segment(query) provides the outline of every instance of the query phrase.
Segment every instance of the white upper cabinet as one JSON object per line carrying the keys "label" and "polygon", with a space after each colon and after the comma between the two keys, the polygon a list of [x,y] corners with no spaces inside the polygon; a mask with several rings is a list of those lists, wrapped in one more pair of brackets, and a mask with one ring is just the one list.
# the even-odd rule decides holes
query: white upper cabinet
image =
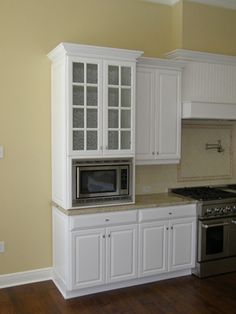
{"label": "white upper cabinet", "polygon": [[115,155],[119,152],[131,154],[135,153],[134,149],[135,125],[134,95],[135,79],[135,64],[131,62],[112,62],[104,61],[104,71],[105,75],[104,82],[104,137],[105,155]]}
{"label": "white upper cabinet", "polygon": [[137,68],[137,78],[136,121],[136,158],[137,164],[154,164],[175,163],[179,162],[180,156],[181,122],[181,65],[173,62],[167,62],[159,59],[141,58]]}
{"label": "white upper cabinet", "polygon": [[81,58],[73,58],[69,64],[71,68],[69,79],[69,86],[73,87],[69,89],[69,94],[70,112],[71,116],[69,120],[72,124],[70,127],[72,138],[70,141],[70,152],[77,152],[89,154],[94,152],[101,153],[102,147],[102,136],[101,132],[102,128],[102,70],[101,72],[102,64],[100,60],[88,60]]}
{"label": "white upper cabinet", "polygon": [[143,52],[136,51],[62,43],[49,53],[49,58],[53,61],[52,70],[52,121],[53,131],[52,133],[54,144],[59,140],[53,138],[59,136],[67,156],[81,157],[90,156],[96,157],[104,155],[134,155],[134,144],[135,118],[134,103],[136,67],[136,60]]}

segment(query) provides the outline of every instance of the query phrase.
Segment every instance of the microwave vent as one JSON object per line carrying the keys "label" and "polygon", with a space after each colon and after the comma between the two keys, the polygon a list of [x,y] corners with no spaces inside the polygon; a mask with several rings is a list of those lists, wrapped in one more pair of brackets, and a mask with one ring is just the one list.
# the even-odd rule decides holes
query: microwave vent
{"label": "microwave vent", "polygon": [[131,202],[132,200],[132,196],[128,195],[129,196],[122,196],[104,197],[97,198],[81,199],[77,199],[77,200],[73,202],[73,207],[80,206],[89,206],[87,205],[94,206],[104,204],[104,205],[108,203],[112,205],[112,204],[116,204],[119,202],[123,203],[126,202]]}

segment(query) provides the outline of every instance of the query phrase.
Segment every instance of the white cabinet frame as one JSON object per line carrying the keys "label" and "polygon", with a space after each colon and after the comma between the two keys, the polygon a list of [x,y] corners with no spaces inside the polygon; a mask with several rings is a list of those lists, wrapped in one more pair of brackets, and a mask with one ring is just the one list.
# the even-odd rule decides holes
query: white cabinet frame
{"label": "white cabinet frame", "polygon": [[[68,43],[61,43],[47,55],[52,62],[51,72],[52,94],[51,104],[52,144],[52,200],[62,207],[68,209],[72,208],[72,178],[71,174],[72,160],[82,158],[105,158],[111,156],[116,158],[125,157],[129,157],[134,158],[135,152],[135,134],[135,85],[136,79],[135,70],[137,58],[141,56],[143,52],[131,50],[92,46]],[[107,93],[107,86],[104,82],[107,69],[105,68],[110,64],[119,64],[119,66],[130,66],[132,71],[131,94],[132,101],[131,106],[131,145],[130,149],[125,149],[107,150],[107,133],[106,129],[107,125],[107,107],[104,98]],[[73,122],[72,109],[73,95],[72,88],[73,84],[86,87],[88,84],[91,88],[97,86],[98,94],[98,100],[97,113],[98,125],[92,126],[88,131],[97,131],[97,149],[91,149],[95,147],[93,134],[90,133],[91,139],[91,145],[89,150],[85,147],[80,149],[79,144],[74,151],[72,144],[73,138]],[[98,79],[97,83],[85,82],[76,81],[72,83],[72,66],[73,62],[98,65]],[[86,131],[86,122],[84,125],[76,123],[76,131]],[[83,142],[78,132],[76,133],[78,142]],[[81,118],[80,113],[77,112],[78,121]],[[92,109],[91,102],[89,109]],[[77,106],[82,109],[82,105]]]}

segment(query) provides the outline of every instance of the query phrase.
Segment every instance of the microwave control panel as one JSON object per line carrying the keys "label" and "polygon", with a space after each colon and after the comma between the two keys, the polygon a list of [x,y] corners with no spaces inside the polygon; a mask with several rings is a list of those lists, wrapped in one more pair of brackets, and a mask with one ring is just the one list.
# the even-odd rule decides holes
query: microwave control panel
{"label": "microwave control panel", "polygon": [[126,168],[122,169],[121,170],[121,190],[127,190],[128,188],[128,169]]}

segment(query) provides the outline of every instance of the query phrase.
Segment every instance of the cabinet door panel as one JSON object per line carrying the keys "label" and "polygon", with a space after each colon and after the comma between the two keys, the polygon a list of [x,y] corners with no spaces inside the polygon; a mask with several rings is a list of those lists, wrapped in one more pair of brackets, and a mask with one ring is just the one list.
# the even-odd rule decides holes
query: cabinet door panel
{"label": "cabinet door panel", "polygon": [[137,78],[136,101],[136,160],[150,160],[154,159],[155,152],[154,151],[154,138],[155,134],[154,129],[154,80],[155,78],[153,70],[149,69],[137,68]]}
{"label": "cabinet door panel", "polygon": [[105,229],[95,229],[91,230],[78,231],[72,234],[72,288],[82,288],[92,286],[100,285],[105,283],[104,268],[105,262],[104,258],[105,254],[105,238],[103,237],[105,234]]}
{"label": "cabinet door panel", "polygon": [[158,117],[157,120],[159,125],[156,131],[157,136],[156,143],[156,150],[158,153],[158,158],[165,159],[180,158],[180,125],[181,121],[180,108],[180,97],[179,93],[180,87],[180,76],[179,72],[173,71],[159,71],[157,77],[157,81],[159,81],[159,89],[157,97],[159,105],[159,110],[157,113]]}
{"label": "cabinet door panel", "polygon": [[104,155],[130,155],[134,154],[134,128],[135,122],[134,111],[135,65],[131,62],[115,62],[104,61],[104,90],[103,94],[104,98],[104,132],[103,139],[105,148]]}
{"label": "cabinet door panel", "polygon": [[168,271],[167,270],[167,261],[168,247],[167,249],[168,241],[168,221],[163,221],[159,222],[144,223],[140,225],[139,234],[140,251],[139,258],[139,276],[145,276],[152,275]]}
{"label": "cabinet door panel", "polygon": [[130,67],[122,66],[121,67],[121,85],[124,86],[131,86],[131,81],[132,77],[131,73],[131,69]]}
{"label": "cabinet door panel", "polygon": [[195,242],[196,234],[196,220],[191,218],[185,219],[177,219],[170,222],[171,227],[170,231],[169,254],[169,270],[175,270],[184,269],[194,267],[195,263],[195,246],[196,240]]}
{"label": "cabinet door panel", "polygon": [[128,149],[130,148],[131,136],[131,131],[121,131],[121,149]]}
{"label": "cabinet door panel", "polygon": [[107,282],[113,282],[135,278],[136,278],[137,274],[137,228],[136,224],[132,226],[124,226],[108,228],[107,231],[108,240],[107,257]]}
{"label": "cabinet door panel", "polygon": [[70,121],[69,125],[72,135],[69,141],[70,145],[69,150],[72,155],[87,156],[91,155],[95,157],[102,154],[102,91],[101,93],[102,85],[102,61],[94,59],[93,61],[85,58],[72,58],[70,61],[70,71],[68,77],[68,85],[69,91],[68,91],[70,107],[69,112]]}
{"label": "cabinet door panel", "polygon": [[181,72],[177,70],[162,69],[154,65],[153,66],[141,64],[137,69],[137,81],[136,120],[136,159],[138,164],[153,164],[176,163],[180,157],[180,143],[181,121],[180,83]]}

